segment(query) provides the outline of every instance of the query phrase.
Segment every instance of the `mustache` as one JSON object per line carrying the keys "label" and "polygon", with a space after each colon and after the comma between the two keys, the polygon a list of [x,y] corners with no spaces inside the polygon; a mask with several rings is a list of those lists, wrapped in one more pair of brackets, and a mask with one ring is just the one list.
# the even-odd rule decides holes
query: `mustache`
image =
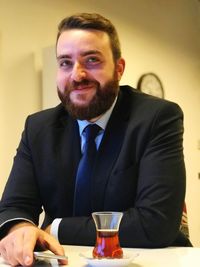
{"label": "mustache", "polygon": [[74,86],[85,85],[87,85],[91,82],[93,82],[87,79],[84,79],[79,82],[75,81],[72,82],[73,87]]}
{"label": "mustache", "polygon": [[70,85],[66,86],[65,90],[66,88],[68,91],[72,91],[74,90],[79,86],[85,86],[92,85],[92,84],[96,86],[99,86],[99,83],[95,80],[84,79],[78,82],[76,81],[72,81]]}

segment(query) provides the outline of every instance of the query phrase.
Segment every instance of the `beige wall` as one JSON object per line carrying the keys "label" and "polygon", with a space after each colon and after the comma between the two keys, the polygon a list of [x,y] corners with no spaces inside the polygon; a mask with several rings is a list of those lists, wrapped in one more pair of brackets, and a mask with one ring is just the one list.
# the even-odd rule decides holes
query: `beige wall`
{"label": "beige wall", "polygon": [[129,84],[135,86],[140,75],[146,72],[152,71],[158,74],[164,85],[167,99],[173,100],[180,104],[185,114],[185,137],[184,142],[187,173],[187,193],[186,197],[188,210],[191,238],[195,246],[200,246],[200,215],[198,205],[200,201],[200,181],[197,176],[200,171],[200,150],[196,147],[200,138],[200,59],[200,4],[198,0],[123,0],[114,1],[100,0],[56,0],[0,0],[0,123],[1,127],[0,134],[0,194],[1,194],[12,164],[13,158],[23,127],[26,116],[42,108],[42,52],[44,48],[54,45],[57,24],[63,17],[72,13],[81,11],[92,12],[99,12],[111,19],[117,27],[121,38],[123,54],[127,62],[126,71],[121,84]]}

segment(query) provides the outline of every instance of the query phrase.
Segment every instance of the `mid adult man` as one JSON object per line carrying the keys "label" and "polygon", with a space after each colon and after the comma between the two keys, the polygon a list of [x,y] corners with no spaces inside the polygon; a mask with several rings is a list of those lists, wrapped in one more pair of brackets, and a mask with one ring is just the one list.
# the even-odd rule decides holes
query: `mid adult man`
{"label": "mid adult man", "polygon": [[[120,240],[121,246],[134,247],[162,247],[175,245],[184,246],[189,245],[189,241],[179,232],[179,228],[185,194],[185,172],[182,143],[183,137],[183,113],[177,104],[141,93],[128,86],[119,86],[119,82],[123,74],[125,66],[125,61],[121,56],[120,46],[116,30],[110,21],[100,15],[83,13],[66,18],[60,22],[57,40],[56,53],[58,65],[57,78],[58,95],[63,103],[54,108],[31,115],[27,119],[12,170],[1,201],[0,210],[1,235],[0,252],[3,257],[13,265],[31,265],[33,261],[33,251],[36,245],[52,250],[56,254],[64,254],[60,244],[94,245],[95,239],[95,226],[90,214],[94,211],[123,211],[124,215],[120,227]],[[98,125],[98,130],[94,138],[97,152],[93,156],[92,162],[86,170],[81,162],[85,160],[85,151],[88,143],[87,136],[88,124]],[[37,227],[42,206],[46,214],[42,230]]]}

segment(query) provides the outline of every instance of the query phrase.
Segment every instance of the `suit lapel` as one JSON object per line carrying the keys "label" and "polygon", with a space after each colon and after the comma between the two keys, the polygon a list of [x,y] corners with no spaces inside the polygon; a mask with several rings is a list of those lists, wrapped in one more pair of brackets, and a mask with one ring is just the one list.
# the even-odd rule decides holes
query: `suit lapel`
{"label": "suit lapel", "polygon": [[59,123],[54,127],[54,132],[53,136],[55,136],[55,143],[54,147],[55,151],[54,153],[56,160],[55,160],[57,167],[56,166],[58,176],[56,178],[57,182],[57,186],[59,194],[57,197],[58,203],[63,203],[57,207],[57,211],[59,214],[63,214],[63,216],[68,215],[72,215],[73,209],[73,202],[75,182],[76,172],[77,167],[81,156],[80,143],[79,132],[77,122],[65,113],[61,118]]}
{"label": "suit lapel", "polygon": [[104,206],[104,196],[107,183],[114,165],[119,155],[123,142],[128,123],[129,115],[130,114],[129,109],[130,104],[128,98],[124,97],[122,92],[120,92],[116,105],[110,118],[107,126],[100,146],[98,151],[97,160],[95,165],[93,178],[92,181],[92,206],[94,211],[102,210]]}
{"label": "suit lapel", "polygon": [[80,139],[77,121],[68,116],[66,119],[66,117],[61,119],[64,128],[64,132],[63,129],[56,129],[61,133],[63,140],[64,141],[59,144],[64,146],[57,151],[61,151],[61,159],[66,159],[64,165],[66,169],[66,165],[71,165],[68,168],[76,171],[77,166],[79,162],[81,155],[80,143]]}

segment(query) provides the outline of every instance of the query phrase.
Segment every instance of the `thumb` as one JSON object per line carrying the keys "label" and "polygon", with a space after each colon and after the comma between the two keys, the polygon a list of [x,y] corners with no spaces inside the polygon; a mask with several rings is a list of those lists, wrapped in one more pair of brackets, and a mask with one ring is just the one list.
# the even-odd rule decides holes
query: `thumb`
{"label": "thumb", "polygon": [[[46,247],[48,247],[48,249],[56,255],[64,256],[65,254],[64,248],[61,245],[54,237],[50,235],[45,232],[45,238],[44,238],[46,242],[44,243],[46,243]],[[62,264],[68,264],[68,261],[66,260],[59,260],[59,263]]]}
{"label": "thumb", "polygon": [[31,266],[33,263],[33,255],[26,255],[24,258],[24,262],[25,266]]}

